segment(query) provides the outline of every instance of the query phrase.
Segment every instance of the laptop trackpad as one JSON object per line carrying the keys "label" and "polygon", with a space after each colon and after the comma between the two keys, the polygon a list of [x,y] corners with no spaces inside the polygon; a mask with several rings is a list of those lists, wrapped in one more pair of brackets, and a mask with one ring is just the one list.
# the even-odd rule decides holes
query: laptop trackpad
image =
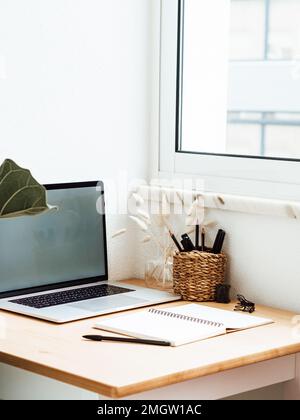
{"label": "laptop trackpad", "polygon": [[72,307],[85,310],[94,312],[99,311],[110,309],[115,309],[119,307],[124,307],[132,305],[140,304],[147,301],[146,299],[142,299],[122,295],[112,296],[98,298],[84,301],[68,305]]}

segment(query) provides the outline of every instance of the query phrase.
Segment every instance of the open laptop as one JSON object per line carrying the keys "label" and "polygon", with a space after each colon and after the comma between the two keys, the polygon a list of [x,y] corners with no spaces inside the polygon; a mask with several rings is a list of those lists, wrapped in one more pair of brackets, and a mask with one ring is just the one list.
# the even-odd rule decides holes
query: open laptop
{"label": "open laptop", "polygon": [[128,285],[108,283],[107,253],[104,202],[104,193],[103,182],[89,182],[46,185],[48,202],[59,207],[57,211],[52,211],[39,215],[0,220],[0,308],[11,311],[59,323],[80,319],[113,312],[181,299],[172,293]]}

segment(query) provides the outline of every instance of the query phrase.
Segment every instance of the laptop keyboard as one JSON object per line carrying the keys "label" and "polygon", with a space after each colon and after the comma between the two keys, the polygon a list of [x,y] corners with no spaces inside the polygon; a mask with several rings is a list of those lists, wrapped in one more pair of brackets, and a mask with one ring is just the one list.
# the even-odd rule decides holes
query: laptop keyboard
{"label": "laptop keyboard", "polygon": [[55,292],[47,294],[38,295],[30,297],[11,300],[9,301],[11,302],[39,309],[42,308],[74,302],[91,299],[134,291],[134,290],[126,288],[103,284],[104,285],[99,285],[79,288],[75,289],[66,290],[59,292]]}

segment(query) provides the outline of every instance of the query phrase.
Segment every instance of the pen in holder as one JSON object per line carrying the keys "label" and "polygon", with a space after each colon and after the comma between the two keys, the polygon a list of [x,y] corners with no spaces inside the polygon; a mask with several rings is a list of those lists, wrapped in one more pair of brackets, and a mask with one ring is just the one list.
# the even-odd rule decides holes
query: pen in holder
{"label": "pen in holder", "polygon": [[215,299],[216,289],[217,285],[223,283],[225,279],[227,256],[223,253],[216,254],[209,252],[190,251],[192,252],[179,252],[174,255],[173,260],[173,288],[175,293],[180,295],[184,300],[193,301],[214,301]]}

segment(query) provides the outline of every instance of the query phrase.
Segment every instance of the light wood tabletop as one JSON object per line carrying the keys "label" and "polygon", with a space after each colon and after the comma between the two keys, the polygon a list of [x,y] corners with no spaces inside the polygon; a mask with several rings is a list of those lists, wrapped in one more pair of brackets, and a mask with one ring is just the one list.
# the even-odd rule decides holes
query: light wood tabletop
{"label": "light wood tabletop", "polygon": [[[113,398],[123,397],[156,388],[274,358],[300,352],[300,337],[295,334],[295,326],[292,322],[293,313],[261,306],[258,306],[255,315],[271,318],[276,322],[271,324],[220,336],[177,347],[164,347],[125,343],[87,341],[81,338],[83,334],[98,333],[92,327],[100,317],[96,317],[60,325],[0,310],[0,362],[5,363],[101,394]],[[226,304],[206,303],[207,305],[229,310],[233,309],[234,303]],[[159,306],[166,307],[186,304],[187,302],[178,301]],[[137,283],[134,279],[125,283]]]}

